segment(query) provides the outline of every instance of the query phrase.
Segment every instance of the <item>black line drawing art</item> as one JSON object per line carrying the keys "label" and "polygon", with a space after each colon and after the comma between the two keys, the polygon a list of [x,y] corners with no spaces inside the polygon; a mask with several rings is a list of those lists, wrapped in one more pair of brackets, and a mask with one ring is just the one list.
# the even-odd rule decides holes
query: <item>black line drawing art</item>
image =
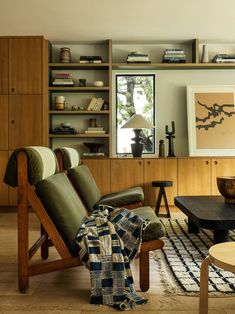
{"label": "black line drawing art", "polygon": [[[220,105],[216,103],[215,103],[211,106],[204,104],[197,100],[197,104],[203,107],[208,110],[207,114],[206,116],[202,118],[196,117],[196,127],[198,129],[203,129],[207,131],[211,128],[217,127],[215,125],[222,124],[225,119],[225,117],[230,117],[235,114],[234,108],[234,104],[224,104]],[[220,117],[219,121],[215,119],[219,117],[220,115]],[[197,123],[199,123],[201,124],[197,124]]]}

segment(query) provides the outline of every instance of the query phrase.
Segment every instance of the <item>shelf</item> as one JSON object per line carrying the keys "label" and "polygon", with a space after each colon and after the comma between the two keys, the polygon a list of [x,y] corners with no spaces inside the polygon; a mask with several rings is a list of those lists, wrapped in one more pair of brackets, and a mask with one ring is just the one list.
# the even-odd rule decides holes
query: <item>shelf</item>
{"label": "shelf", "polygon": [[110,111],[108,110],[94,111],[88,110],[90,111],[84,110],[79,110],[81,111],[75,110],[71,111],[67,110],[60,110],[62,111],[56,110],[51,110],[50,109],[49,114],[56,115],[94,115],[92,114],[99,115],[106,115],[110,113]]}
{"label": "shelf", "polygon": [[110,135],[108,134],[89,134],[91,135],[87,134],[49,134],[49,137],[52,138],[109,138]]}
{"label": "shelf", "polygon": [[48,65],[51,70],[68,70],[66,71],[80,69],[92,70],[96,69],[101,70],[108,70],[109,68],[109,63],[96,63],[98,64],[90,63],[85,64],[79,63],[49,63],[49,65]]}
{"label": "shelf", "polygon": [[57,91],[72,92],[76,92],[80,91],[87,92],[100,92],[109,91],[109,86],[98,87],[90,86],[88,87],[49,87],[48,90],[51,91]]}
{"label": "shelf", "polygon": [[179,69],[208,69],[235,69],[235,62],[234,64],[228,63],[178,63],[180,64],[174,63],[124,63],[113,63],[112,66],[113,69],[156,69],[160,70]]}

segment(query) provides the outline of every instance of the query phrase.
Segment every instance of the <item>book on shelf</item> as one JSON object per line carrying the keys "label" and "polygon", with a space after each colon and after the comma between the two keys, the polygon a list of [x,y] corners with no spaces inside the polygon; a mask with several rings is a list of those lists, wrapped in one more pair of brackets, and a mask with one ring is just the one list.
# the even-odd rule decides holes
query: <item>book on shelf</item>
{"label": "book on shelf", "polygon": [[102,63],[103,61],[101,56],[80,56],[80,58],[79,62],[82,63]]}
{"label": "book on shelf", "polygon": [[87,110],[90,111],[98,111],[102,109],[104,102],[105,101],[101,98],[92,97],[89,104],[88,105]]}
{"label": "book on shelf", "polygon": [[92,153],[88,152],[87,154],[86,152],[82,154],[84,155],[82,156],[87,157],[101,156],[105,156],[105,153],[101,152]]}
{"label": "book on shelf", "polygon": [[69,73],[56,73],[52,83],[53,86],[73,86],[75,85],[73,79],[72,80],[72,75]]}
{"label": "book on shelf", "polygon": [[106,133],[105,130],[91,130],[93,131],[89,130],[85,130],[85,134],[105,134]]}
{"label": "book on shelf", "polygon": [[130,52],[127,57],[127,63],[142,63],[140,62],[146,63],[150,63],[149,57],[148,54],[147,54],[140,52]]}
{"label": "book on shelf", "polygon": [[235,55],[233,54],[218,54],[214,56],[212,60],[212,62],[219,63],[235,63]]}
{"label": "book on shelf", "polygon": [[86,130],[91,131],[102,131],[103,129],[103,127],[88,127],[88,129]]}

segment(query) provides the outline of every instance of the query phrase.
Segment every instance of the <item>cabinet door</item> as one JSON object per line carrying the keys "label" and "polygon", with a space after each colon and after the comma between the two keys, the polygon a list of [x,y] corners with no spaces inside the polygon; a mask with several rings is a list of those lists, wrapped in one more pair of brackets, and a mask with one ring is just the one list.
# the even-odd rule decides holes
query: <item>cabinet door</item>
{"label": "cabinet door", "polygon": [[178,195],[211,195],[211,163],[210,158],[195,158],[189,157],[191,158],[178,158]]}
{"label": "cabinet door", "polygon": [[13,150],[18,147],[24,146],[37,145],[42,145],[42,97],[39,95],[10,95],[9,98],[9,149]]}
{"label": "cabinet door", "polygon": [[110,160],[108,159],[83,159],[83,163],[87,165],[91,172],[100,190],[102,195],[110,193]]}
{"label": "cabinet door", "polygon": [[122,190],[130,187],[139,186],[143,187],[143,161],[140,159],[112,159],[111,162],[111,192],[114,192]]}
{"label": "cabinet door", "polygon": [[7,150],[8,148],[8,96],[6,95],[0,95],[0,124],[1,128],[0,137],[0,150]]}
{"label": "cabinet door", "polygon": [[42,94],[42,38],[38,37],[28,37],[26,38],[15,38],[9,39],[9,94]]}
{"label": "cabinet door", "polygon": [[212,158],[212,194],[215,195],[220,195],[220,194],[217,187],[217,182],[216,178],[219,176],[235,176],[235,158]]}
{"label": "cabinet door", "polygon": [[7,206],[8,204],[8,186],[3,182],[4,174],[5,176],[5,171],[8,160],[8,151],[0,151],[0,206]]}
{"label": "cabinet door", "polygon": [[161,159],[146,159],[144,162],[144,175],[145,189],[144,187],[145,195],[145,204],[148,205],[155,206],[157,197],[159,192],[159,188],[152,187],[152,181],[158,180],[162,180],[173,181],[173,186],[165,188],[166,193],[169,206],[170,205],[174,205],[174,198],[177,194],[177,159],[159,158]]}
{"label": "cabinet door", "polygon": [[0,94],[8,94],[8,39],[2,38],[0,40],[0,80]]}

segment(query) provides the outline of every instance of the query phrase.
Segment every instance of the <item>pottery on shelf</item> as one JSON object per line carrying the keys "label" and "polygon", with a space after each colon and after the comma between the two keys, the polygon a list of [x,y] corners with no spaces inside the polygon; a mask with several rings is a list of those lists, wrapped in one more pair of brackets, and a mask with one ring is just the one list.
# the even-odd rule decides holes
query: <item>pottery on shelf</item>
{"label": "pottery on shelf", "polygon": [[235,176],[219,176],[221,177],[217,177],[217,184],[219,191],[224,198],[226,203],[235,204]]}

